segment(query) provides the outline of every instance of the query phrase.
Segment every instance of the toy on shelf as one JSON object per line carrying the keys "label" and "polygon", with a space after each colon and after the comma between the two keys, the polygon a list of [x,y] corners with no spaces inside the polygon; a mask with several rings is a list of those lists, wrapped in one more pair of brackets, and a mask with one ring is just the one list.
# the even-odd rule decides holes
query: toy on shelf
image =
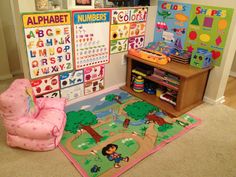
{"label": "toy on shelf", "polygon": [[160,95],[160,99],[166,101],[171,104],[175,106],[176,106],[177,94],[177,92],[169,89],[168,88],[167,92],[164,93]]}
{"label": "toy on shelf", "polygon": [[185,50],[179,50],[179,52],[174,53],[176,54],[171,54],[170,56],[171,60],[179,63],[185,64],[189,64],[190,62],[191,56],[192,56],[191,52],[189,52]]}
{"label": "toy on shelf", "polygon": [[180,48],[179,50],[178,46],[176,46],[177,42],[174,43],[166,41],[162,41],[164,42],[152,42],[148,44],[149,45],[145,47],[146,49],[155,50],[160,52],[166,55],[166,56],[170,56],[171,54],[175,54],[179,52]]}
{"label": "toy on shelf", "polygon": [[145,82],[144,91],[149,94],[153,95],[156,94],[156,85],[152,82],[147,82],[149,81]]}
{"label": "toy on shelf", "polygon": [[164,87],[165,86],[159,85],[156,90],[156,96],[159,97],[166,91],[166,88]]}
{"label": "toy on shelf", "polygon": [[176,76],[167,72],[163,71],[159,69],[155,68],[154,71],[154,73],[149,77],[151,78],[158,81],[162,85],[175,90],[177,91],[179,89],[180,81],[179,77]]}
{"label": "toy on shelf", "polygon": [[133,84],[133,90],[136,92],[140,93],[144,91],[144,78],[143,80],[142,76],[139,76],[135,77]]}
{"label": "toy on shelf", "polygon": [[159,52],[154,50],[146,49],[142,48],[144,49],[130,49],[128,52],[129,54],[140,58],[144,60],[146,60],[150,62],[153,62],[157,64],[164,65],[171,61],[171,59],[165,55]]}
{"label": "toy on shelf", "polygon": [[145,77],[147,76],[151,76],[153,73],[153,68],[149,68],[141,67],[143,68],[139,67],[135,67],[137,68],[132,69],[132,73]]}
{"label": "toy on shelf", "polygon": [[210,66],[211,65],[212,53],[205,49],[199,48],[198,47],[197,51],[193,52],[191,59],[190,65],[191,65],[198,68],[205,68]]}

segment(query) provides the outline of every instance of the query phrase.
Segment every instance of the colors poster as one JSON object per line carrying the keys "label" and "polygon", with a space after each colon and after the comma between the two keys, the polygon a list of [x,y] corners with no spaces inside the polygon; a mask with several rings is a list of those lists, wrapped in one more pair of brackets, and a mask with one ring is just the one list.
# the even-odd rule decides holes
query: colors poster
{"label": "colors poster", "polygon": [[188,29],[188,23],[191,9],[191,5],[189,4],[180,3],[163,1],[158,1],[158,6],[156,20],[154,36],[154,41],[156,42],[163,41],[175,44],[180,48],[183,49],[186,38],[186,34]]}
{"label": "colors poster", "polygon": [[27,14],[23,14],[22,17],[24,28],[25,41],[27,50],[28,61],[30,74],[31,78],[33,79],[50,75],[54,75],[60,73],[68,71],[73,70],[72,42],[71,39],[71,27],[70,12],[61,12],[59,13],[43,13]]}
{"label": "colors poster", "polygon": [[111,20],[111,27],[110,40],[111,38],[110,50],[111,54],[117,53],[124,52],[131,48],[135,48],[135,49],[139,48],[144,47],[145,37],[146,23],[148,10],[145,6],[144,8],[140,8],[118,9],[112,9]]}
{"label": "colors poster", "polygon": [[189,20],[189,26],[187,32],[187,39],[185,45],[186,49],[191,52],[200,48],[206,49],[212,53],[212,57],[213,65],[220,66],[228,34],[233,13],[233,9],[227,8],[216,7],[200,5],[192,5],[192,9],[191,14]]}
{"label": "colors poster", "polygon": [[110,53],[109,48],[110,44],[110,40],[109,36],[110,32],[110,11],[99,11],[94,10],[94,11],[72,11],[73,17],[73,25],[75,48],[75,70],[79,69],[102,64],[109,63],[110,59]]}

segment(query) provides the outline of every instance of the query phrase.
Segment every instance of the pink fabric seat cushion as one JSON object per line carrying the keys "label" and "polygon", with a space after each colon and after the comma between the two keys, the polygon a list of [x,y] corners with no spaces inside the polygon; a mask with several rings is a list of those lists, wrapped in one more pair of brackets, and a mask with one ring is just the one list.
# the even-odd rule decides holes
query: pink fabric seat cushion
{"label": "pink fabric seat cushion", "polygon": [[54,136],[57,136],[60,129],[64,127],[62,127],[64,121],[62,120],[65,119],[65,113],[59,110],[53,109],[44,109],[40,111],[40,112],[36,118],[39,122],[40,121],[56,126],[54,128],[53,126],[52,132]]}
{"label": "pink fabric seat cushion", "polygon": [[53,108],[51,109],[56,109],[64,111],[64,108],[66,103],[66,99],[64,98],[52,98],[54,99],[48,98],[37,98],[36,100],[36,104],[38,105],[40,109],[48,109]]}
{"label": "pink fabric seat cushion", "polygon": [[65,99],[55,98],[40,98],[36,99],[31,86],[29,80],[25,79],[16,79],[11,85],[5,92],[0,95],[0,118],[3,118],[4,125],[7,131],[7,145],[14,147],[18,147],[30,150],[40,151],[44,151],[54,149],[58,144],[62,136],[66,120],[66,116],[64,111],[65,103]]}

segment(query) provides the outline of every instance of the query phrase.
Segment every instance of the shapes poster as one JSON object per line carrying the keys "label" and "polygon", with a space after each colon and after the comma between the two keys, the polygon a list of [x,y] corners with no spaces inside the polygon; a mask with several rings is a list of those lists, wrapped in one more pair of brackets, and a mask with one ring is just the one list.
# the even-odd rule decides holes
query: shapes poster
{"label": "shapes poster", "polygon": [[212,61],[215,66],[220,66],[224,49],[226,42],[229,29],[233,13],[233,9],[227,8],[216,7],[199,5],[192,5],[192,9],[191,14],[189,20],[189,27],[187,33],[187,37],[185,47],[188,51],[192,52],[198,48],[202,48],[206,49],[212,53]]}
{"label": "shapes poster", "polygon": [[95,10],[91,11],[72,11],[73,17],[73,26],[75,46],[75,69],[79,69],[102,64],[109,63],[110,58],[110,54],[109,47],[110,41],[109,37],[110,31],[110,11],[106,10]]}
{"label": "shapes poster", "polygon": [[163,1],[158,1],[158,6],[156,20],[154,36],[154,41],[157,42],[163,41],[170,42],[177,45],[181,50],[184,46],[184,43],[186,39],[186,34],[188,27],[188,23],[191,9],[191,5],[189,4],[180,3]]}
{"label": "shapes poster", "polygon": [[44,78],[41,79],[31,80],[31,85],[36,96],[45,94],[59,90],[60,88],[59,76],[54,76],[50,77]]}
{"label": "shapes poster", "polygon": [[145,7],[141,8],[137,8],[121,9],[114,9],[112,10],[111,19],[112,24],[111,25],[111,30],[110,37],[111,41],[110,46],[110,50],[111,54],[122,52],[124,52],[131,48],[140,48],[144,46],[145,33],[147,16],[148,9]]}
{"label": "shapes poster", "polygon": [[73,70],[73,62],[71,38],[71,29],[70,12],[62,12],[58,13],[54,12],[55,13],[43,13],[27,14],[23,14],[22,17],[24,28],[25,41],[27,50],[28,61],[30,73],[31,78],[33,79],[45,76],[61,73],[67,71]]}

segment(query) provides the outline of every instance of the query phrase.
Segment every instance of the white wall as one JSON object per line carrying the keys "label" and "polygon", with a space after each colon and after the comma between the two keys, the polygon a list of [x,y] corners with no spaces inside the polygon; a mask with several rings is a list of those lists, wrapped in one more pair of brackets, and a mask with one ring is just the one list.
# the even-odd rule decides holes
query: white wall
{"label": "white wall", "polygon": [[[115,54],[111,55],[110,63],[105,65],[105,88],[108,88],[116,85],[125,84],[126,70],[126,65],[122,64],[123,58],[126,53],[127,52],[122,52],[124,53]],[[148,17],[146,35],[147,36],[145,42],[147,44],[153,40],[153,25],[155,22],[155,15],[152,15],[156,13],[156,6],[154,6],[149,8],[148,13]],[[34,4],[32,1],[28,0],[23,0],[16,2],[18,0],[14,0],[15,2],[15,8],[17,12],[19,7],[19,11],[22,12],[31,11],[35,11]],[[22,64],[24,69],[25,77],[29,78],[29,72],[27,60],[23,58],[27,58],[24,45],[22,45],[21,47],[20,45],[21,57],[25,60],[22,60]],[[23,38],[22,31],[20,28],[18,29],[19,43],[23,44],[24,40]],[[19,21],[20,16],[18,14],[17,21],[17,26],[21,26],[20,22]],[[16,4],[16,3],[20,3],[18,8]]]}
{"label": "white wall", "polygon": [[[235,43],[236,39],[236,23],[236,12],[234,14],[225,49],[222,62],[220,67],[215,67],[211,72],[206,90],[205,96],[207,100],[213,103],[218,100],[222,100],[228,77],[231,67],[233,60],[236,47]],[[124,83],[125,81],[126,69],[126,65],[121,65],[121,61],[123,57],[124,53],[116,54],[111,56],[111,63],[106,65],[105,78],[105,87],[107,88],[115,85]],[[173,0],[176,2],[181,2],[197,4],[202,4],[211,6],[230,7],[236,9],[236,0],[213,0],[209,1],[201,0]],[[152,41],[153,37],[156,12],[156,6],[153,6],[149,8],[147,27],[146,36],[146,44],[151,41]],[[21,56],[25,60],[22,60],[25,73],[25,76],[28,77],[29,76],[28,71],[28,65],[26,60],[25,49],[23,45],[23,38],[19,16],[18,17],[17,26],[19,26],[18,31],[19,41],[22,46],[20,46]],[[34,10],[34,7],[31,0],[31,3],[29,3],[29,0],[22,0],[20,1],[14,0],[15,4],[20,3],[20,8],[27,11]],[[155,5],[158,3],[154,0],[152,0],[150,4]]]}
{"label": "white wall", "polygon": [[1,43],[0,52],[0,80],[2,80],[7,79],[12,77],[12,74],[11,76],[8,60],[8,58],[6,46],[4,35],[2,23],[1,18],[0,16],[0,45]]}
{"label": "white wall", "polygon": [[231,68],[231,72],[230,75],[236,77],[236,53],[235,51],[234,60]]}
{"label": "white wall", "polygon": [[2,27],[6,44],[6,48],[9,62],[11,74],[17,74],[22,73],[20,63],[16,40],[15,31],[13,20],[13,14],[10,12],[12,12],[10,0],[4,1],[2,0],[0,3],[0,15],[2,19]]}

